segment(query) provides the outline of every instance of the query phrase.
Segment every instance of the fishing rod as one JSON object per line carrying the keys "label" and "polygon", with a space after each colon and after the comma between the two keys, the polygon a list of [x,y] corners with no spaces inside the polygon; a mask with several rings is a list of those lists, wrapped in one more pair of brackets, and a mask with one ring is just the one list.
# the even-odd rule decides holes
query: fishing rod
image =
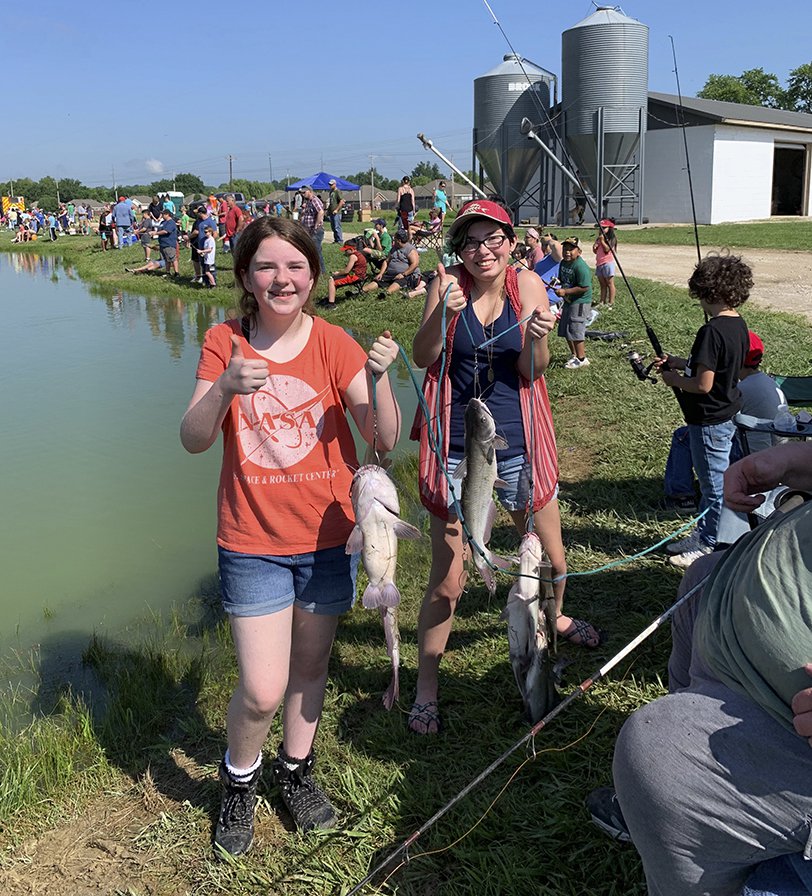
{"label": "fishing rod", "polygon": [[[659,339],[646,317],[613,246],[606,239],[606,230],[602,224],[602,217],[598,212],[594,198],[587,188],[578,174],[572,172],[577,169],[567,148],[547,110],[533,91],[529,91],[533,102],[546,120],[546,126],[554,136],[564,161],[556,163],[569,180],[577,184],[583,192],[585,202],[596,221],[601,237],[606,241],[619,273],[630,295],[643,324],[649,342],[657,359],[662,361],[666,356]],[[516,51],[508,36],[487,0],[482,1],[517,61],[529,85],[532,81],[524,66],[522,58]],[[533,140],[550,156],[555,156],[538,136],[531,121],[526,118],[521,121],[520,130],[524,135]],[[655,378],[649,375],[654,364],[644,367],[640,358],[632,359],[631,354],[627,357],[636,376],[642,381],[649,380],[656,382]],[[662,366],[667,370],[667,363]]]}
{"label": "fishing rod", "polygon": [[465,182],[482,198],[487,198],[487,194],[479,187],[449,159],[445,157],[423,133],[418,133],[417,138],[422,144],[425,149],[431,151]]}
{"label": "fishing rod", "polygon": [[673,36],[668,35],[671,43],[675,77],[679,104],[677,117],[682,130],[685,158],[688,181],[695,241],[698,262],[702,261],[693,188],[686,128],[684,110],[677,64],[677,60]]}
{"label": "fishing rod", "polygon": [[[688,144],[684,110],[677,64],[677,60],[673,36],[669,35],[671,43],[675,77],[679,104],[677,117],[681,127],[682,132],[691,206],[692,219],[697,257],[697,263],[701,263],[702,259],[696,213]],[[705,323],[707,324],[709,319],[707,311],[703,311]]]}
{"label": "fishing rod", "polygon": [[[638,635],[602,666],[585,679],[560,703],[490,764],[484,770],[391,852],[345,895],[352,896],[358,893],[397,858],[403,854],[429,829],[500,766],[510,756],[534,737],[570,705],[610,672],[613,668],[650,636],[708,581],[710,573],[655,619]],[[410,862],[411,858],[407,855],[404,863]]]}

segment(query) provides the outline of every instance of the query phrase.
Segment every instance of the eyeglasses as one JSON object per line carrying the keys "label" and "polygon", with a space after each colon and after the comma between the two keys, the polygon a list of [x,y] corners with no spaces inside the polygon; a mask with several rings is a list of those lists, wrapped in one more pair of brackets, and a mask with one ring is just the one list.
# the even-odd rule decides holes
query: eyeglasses
{"label": "eyeglasses", "polygon": [[461,248],[461,252],[468,254],[473,254],[477,252],[481,246],[485,246],[485,248],[491,251],[496,251],[501,248],[504,243],[508,238],[505,234],[494,234],[482,240],[478,240],[474,238],[467,238]]}

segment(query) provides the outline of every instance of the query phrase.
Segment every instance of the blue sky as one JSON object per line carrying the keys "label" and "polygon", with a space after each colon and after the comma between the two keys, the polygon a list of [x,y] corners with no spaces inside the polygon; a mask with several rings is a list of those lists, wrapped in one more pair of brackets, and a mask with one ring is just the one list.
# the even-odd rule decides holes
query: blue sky
{"label": "blue sky", "polygon": [[[408,172],[421,160],[436,161],[415,139],[420,130],[463,169],[471,166],[473,80],[498,64],[510,49],[482,0],[413,0],[367,4],[299,0],[298,4],[273,0],[201,0],[152,6],[140,2],[39,0],[34,3],[4,3],[0,23],[3,36],[5,129],[0,152],[0,178],[76,177],[90,185],[118,183],[148,182],[176,171],[192,171],[211,184],[228,180],[227,154],[232,154],[235,177],[262,179],[307,175],[321,169],[344,175],[368,168],[371,154],[379,171],[392,178]],[[802,0],[775,14],[756,0],[627,0],[622,11],[650,26],[650,90],[676,92],[669,35],[674,36],[683,95],[695,95],[711,72],[736,74],[756,66],[775,73],[784,84],[790,70],[812,59],[812,3]],[[515,50],[538,65],[561,75],[561,33],[595,11],[587,0],[555,4],[494,0],[490,3]]]}

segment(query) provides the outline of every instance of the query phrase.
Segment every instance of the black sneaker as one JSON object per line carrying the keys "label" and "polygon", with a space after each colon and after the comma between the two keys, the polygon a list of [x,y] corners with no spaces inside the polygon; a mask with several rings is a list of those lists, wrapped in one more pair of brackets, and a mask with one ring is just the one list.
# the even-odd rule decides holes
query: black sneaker
{"label": "black sneaker", "polygon": [[699,507],[695,497],[691,496],[674,496],[666,495],[660,505],[663,510],[690,513],[694,513],[698,511]]}
{"label": "black sneaker", "polygon": [[254,773],[249,781],[245,783],[237,782],[229,775],[224,762],[220,763],[219,774],[222,788],[221,807],[214,835],[215,852],[222,850],[234,857],[249,851],[253,840],[254,828],[254,814],[258,784],[261,773],[261,765]]}
{"label": "black sneaker", "polygon": [[621,811],[614,787],[605,786],[596,789],[589,793],[585,801],[586,807],[590,814],[592,821],[607,834],[615,840],[623,842],[631,842],[631,838]]}
{"label": "black sneaker", "polygon": [[299,760],[288,757],[280,747],[278,755],[272,763],[272,778],[279,787],[284,804],[290,813],[297,828],[304,832],[316,829],[325,829],[333,827],[337,820],[335,811],[326,795],[312,778],[311,772],[315,763],[315,755],[313,751],[304,759]]}

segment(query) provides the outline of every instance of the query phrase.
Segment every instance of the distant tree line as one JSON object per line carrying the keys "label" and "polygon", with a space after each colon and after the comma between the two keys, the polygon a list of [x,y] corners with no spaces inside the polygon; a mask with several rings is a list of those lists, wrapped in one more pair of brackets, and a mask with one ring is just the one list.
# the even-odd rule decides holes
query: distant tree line
{"label": "distant tree line", "polygon": [[812,113],[812,63],[805,63],[792,70],[788,77],[786,87],[783,87],[775,74],[766,72],[761,68],[750,69],[737,76],[712,74],[708,78],[702,90],[696,95],[701,98],[738,103],[799,112]]}
{"label": "distant tree line", "polygon": [[[180,191],[186,196],[204,196],[211,193],[229,191],[241,192],[247,197],[263,197],[276,190],[284,190],[287,185],[301,178],[290,177],[283,180],[259,181],[236,178],[230,183],[207,184],[197,175],[189,173],[179,173],[173,178],[166,178],[146,184],[121,184],[114,187],[88,186],[73,178],[62,178],[58,180],[49,176],[36,180],[24,177],[0,183],[0,190],[3,195],[23,195],[29,205],[36,203],[42,208],[56,209],[59,202],[75,199],[95,199],[101,202],[109,202],[121,195],[149,195],[169,191]],[[400,183],[400,179],[386,178],[373,167],[353,174],[340,175],[349,182],[361,185],[372,184],[381,189],[396,190]],[[414,167],[410,173],[412,184],[418,186],[445,177],[436,163],[423,161]],[[473,178],[473,172],[467,172],[467,176]]]}

